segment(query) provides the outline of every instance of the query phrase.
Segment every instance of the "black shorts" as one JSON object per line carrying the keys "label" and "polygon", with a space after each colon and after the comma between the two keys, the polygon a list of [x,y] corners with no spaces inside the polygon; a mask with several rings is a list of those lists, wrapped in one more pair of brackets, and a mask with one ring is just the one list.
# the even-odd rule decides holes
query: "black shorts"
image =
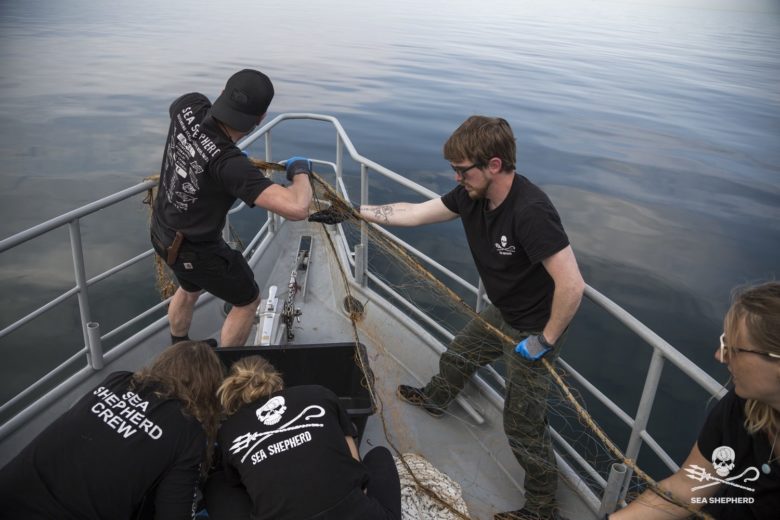
{"label": "black shorts", "polygon": [[[248,305],[258,297],[259,289],[254,279],[254,274],[242,254],[231,248],[223,241],[204,243],[193,243],[186,240],[182,243],[177,260],[171,267],[181,288],[189,292],[197,292],[204,290],[237,307]],[[164,261],[167,255],[161,248],[161,244],[152,236],[152,244],[156,252]]]}

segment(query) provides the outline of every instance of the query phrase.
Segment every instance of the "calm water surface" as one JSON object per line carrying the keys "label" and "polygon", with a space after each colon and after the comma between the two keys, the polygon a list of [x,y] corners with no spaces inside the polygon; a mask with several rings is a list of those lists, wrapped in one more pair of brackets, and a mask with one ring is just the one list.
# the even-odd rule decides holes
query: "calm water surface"
{"label": "calm water surface", "polygon": [[[640,318],[720,381],[728,375],[712,358],[732,286],[776,278],[780,269],[780,58],[780,10],[776,1],[730,2],[484,1],[275,1],[269,2],[6,0],[0,3],[0,238],[135,183],[159,170],[171,100],[194,89],[215,98],[229,74],[245,66],[262,69],[274,80],[277,94],[269,115],[287,111],[323,112],[339,117],[360,153],[443,194],[454,183],[440,146],[463,119],[473,114],[499,115],[510,121],[518,138],[518,168],[547,191],[561,213],[587,281]],[[585,304],[563,355],[617,394],[626,410],[633,413],[638,393],[634,382],[643,376],[650,353],[640,340],[606,324],[602,314]],[[73,286],[73,275],[65,230],[59,235],[0,258],[0,328]],[[66,309],[0,340],[4,356],[0,394],[2,401],[79,349],[78,310]],[[83,221],[86,246],[95,251],[88,259],[88,275],[94,275],[146,248],[145,209],[133,200],[106,217]],[[703,416],[705,395],[690,391],[670,368],[664,377],[653,430],[678,460],[686,453]],[[108,287],[93,289],[93,317],[108,330],[123,313],[144,310],[156,298],[151,284],[137,283],[150,268],[145,265]],[[476,277],[459,224],[450,224],[401,232],[420,249],[435,254],[455,243],[463,253],[450,257],[449,265],[473,281]],[[318,131],[303,128],[276,136],[274,158],[298,154],[327,158],[332,150],[314,142]],[[375,203],[409,196],[376,182]]]}

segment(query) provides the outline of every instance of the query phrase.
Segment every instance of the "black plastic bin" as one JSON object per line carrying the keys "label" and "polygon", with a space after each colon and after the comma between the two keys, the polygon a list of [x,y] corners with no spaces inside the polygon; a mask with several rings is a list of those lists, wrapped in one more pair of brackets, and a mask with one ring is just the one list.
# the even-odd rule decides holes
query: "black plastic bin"
{"label": "black plastic bin", "polygon": [[[229,347],[215,349],[219,357],[228,370],[233,362],[245,356],[259,355],[271,362],[282,375],[286,386],[316,384],[326,387],[335,393],[358,430],[358,443],[362,437],[368,417],[374,413],[375,407],[367,387],[368,383],[358,364],[355,343],[331,343],[322,344],[271,346]],[[373,380],[364,345],[359,344],[363,359],[368,369],[368,377]]]}

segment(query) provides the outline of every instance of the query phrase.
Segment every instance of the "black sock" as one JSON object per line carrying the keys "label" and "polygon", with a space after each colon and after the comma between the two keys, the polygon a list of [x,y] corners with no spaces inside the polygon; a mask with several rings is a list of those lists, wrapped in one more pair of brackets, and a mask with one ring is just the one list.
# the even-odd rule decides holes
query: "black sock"
{"label": "black sock", "polygon": [[186,334],[182,336],[176,336],[172,334],[171,335],[171,344],[175,344],[179,342],[185,341],[189,341],[190,339],[188,335],[189,334]]}

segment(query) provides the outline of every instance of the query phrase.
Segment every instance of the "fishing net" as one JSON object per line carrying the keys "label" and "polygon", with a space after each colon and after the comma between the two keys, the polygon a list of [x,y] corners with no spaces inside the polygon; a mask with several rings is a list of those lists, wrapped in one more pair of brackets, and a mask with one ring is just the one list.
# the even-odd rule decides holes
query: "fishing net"
{"label": "fishing net", "polygon": [[457,520],[458,516],[438,501],[433,499],[430,493],[423,492],[416,482],[421,482],[427,489],[464,516],[468,516],[468,509],[462,497],[462,491],[460,486],[446,475],[437,469],[421,455],[413,453],[406,453],[399,457],[395,457],[396,466],[399,473],[401,488],[402,520]]}
{"label": "fishing net", "polygon": [[[155,288],[163,301],[172,297],[177,287],[174,275],[161,258],[156,253],[153,257],[155,280]],[[143,203],[148,206],[147,218],[150,224],[153,213],[155,199],[157,195],[159,185],[158,184],[147,190]],[[159,181],[159,174],[142,179],[145,181]]]}

